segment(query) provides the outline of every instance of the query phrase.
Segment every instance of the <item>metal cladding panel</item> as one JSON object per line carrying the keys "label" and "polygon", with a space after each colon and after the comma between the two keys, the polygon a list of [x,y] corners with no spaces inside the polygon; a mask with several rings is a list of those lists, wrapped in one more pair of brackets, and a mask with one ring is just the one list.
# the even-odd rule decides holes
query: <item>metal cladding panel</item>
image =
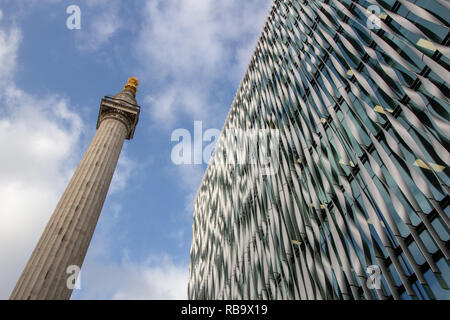
{"label": "metal cladding panel", "polygon": [[[385,0],[276,0],[237,93],[197,195],[195,206],[188,295],[190,299],[450,299],[449,240],[449,102],[449,43],[448,2],[444,0],[429,1]],[[279,143],[269,153],[278,159],[275,172],[264,174],[267,165],[260,156],[261,144],[239,143],[235,130],[264,130],[266,137],[274,137],[275,130],[279,135]],[[256,150],[256,162],[233,163],[230,159],[250,155]]]}

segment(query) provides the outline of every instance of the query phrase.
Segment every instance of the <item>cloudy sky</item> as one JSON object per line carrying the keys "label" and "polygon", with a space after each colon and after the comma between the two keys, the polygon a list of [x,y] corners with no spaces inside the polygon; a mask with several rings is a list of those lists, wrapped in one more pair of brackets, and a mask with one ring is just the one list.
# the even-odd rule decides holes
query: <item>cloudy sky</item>
{"label": "cloudy sky", "polygon": [[[171,160],[171,151],[176,143],[171,141],[171,133],[178,128],[185,128],[193,134],[194,121],[202,121],[203,132],[213,127],[220,130],[270,9],[272,0],[85,0],[0,0],[0,284],[0,300],[8,298],[63,191],[94,134],[100,100],[105,95],[119,92],[129,76],[137,76],[140,80],[137,98],[141,106],[141,115],[134,140],[126,141],[101,215],[81,272],[81,289],[74,291],[71,299],[186,299],[193,208],[193,200],[207,165],[175,165]],[[68,5],[77,4],[81,10],[81,30],[69,30],[66,25]]]}

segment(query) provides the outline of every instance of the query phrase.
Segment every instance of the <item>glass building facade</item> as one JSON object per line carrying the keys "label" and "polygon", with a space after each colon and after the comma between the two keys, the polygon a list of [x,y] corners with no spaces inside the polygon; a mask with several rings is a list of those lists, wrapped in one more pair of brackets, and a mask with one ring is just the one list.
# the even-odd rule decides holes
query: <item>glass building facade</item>
{"label": "glass building facade", "polygon": [[[276,0],[232,105],[211,161],[205,173],[195,201],[188,295],[189,299],[450,299],[449,240],[449,84],[450,1],[440,0]],[[277,129],[280,135],[279,148],[270,150],[280,156],[277,174],[262,175],[255,164],[230,164],[218,160],[224,154],[228,157],[238,156],[235,139],[227,129]]]}

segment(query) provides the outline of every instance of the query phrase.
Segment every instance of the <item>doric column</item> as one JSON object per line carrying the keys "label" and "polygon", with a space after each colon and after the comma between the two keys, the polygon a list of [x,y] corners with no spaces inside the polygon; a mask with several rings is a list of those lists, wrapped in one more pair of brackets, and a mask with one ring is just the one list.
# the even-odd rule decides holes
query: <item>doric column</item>
{"label": "doric column", "polygon": [[133,137],[135,128],[138,120],[140,108],[136,103],[135,96],[138,79],[133,77],[129,79],[123,91],[113,97],[106,97],[102,100],[97,125],[97,131],[60,200],[9,299],[69,299],[73,290],[66,284],[71,272],[70,266],[81,267],[87,251],[110,185],[124,141]]}

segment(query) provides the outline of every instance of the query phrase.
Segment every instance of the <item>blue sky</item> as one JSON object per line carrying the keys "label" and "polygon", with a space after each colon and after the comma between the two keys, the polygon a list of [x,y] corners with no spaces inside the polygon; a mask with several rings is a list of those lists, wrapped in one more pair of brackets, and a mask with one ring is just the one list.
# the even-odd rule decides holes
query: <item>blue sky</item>
{"label": "blue sky", "polygon": [[[71,299],[185,299],[186,295],[194,197],[207,165],[175,165],[171,160],[171,150],[176,143],[171,142],[171,133],[178,128],[185,128],[193,134],[194,121],[202,121],[203,130],[211,128],[221,129],[235,93],[246,68],[271,6],[272,0],[137,0],[133,1],[93,0],[86,1],[30,0],[0,0],[0,151],[0,258],[0,300],[8,298],[57,202],[94,134],[100,100],[104,95],[119,92],[129,76],[137,76],[140,80],[137,99],[141,106],[141,115],[134,139],[126,142],[81,273],[81,289],[74,291]],[[73,3],[81,8],[81,30],[68,30],[66,8]]]}

